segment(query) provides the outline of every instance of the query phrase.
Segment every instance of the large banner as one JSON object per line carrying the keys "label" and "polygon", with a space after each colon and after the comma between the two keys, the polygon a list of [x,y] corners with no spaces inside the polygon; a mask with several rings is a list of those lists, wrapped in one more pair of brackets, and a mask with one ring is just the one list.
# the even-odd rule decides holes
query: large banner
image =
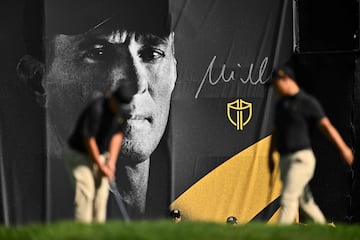
{"label": "large banner", "polygon": [[[9,65],[5,67],[1,91],[0,156],[3,221],[13,223],[73,219],[74,189],[69,162],[67,141],[81,112],[90,101],[116,88],[118,82],[130,76],[140,87],[132,103],[135,109],[125,131],[125,138],[117,166],[116,181],[131,219],[151,219],[167,217],[170,209],[180,209],[184,219],[224,222],[228,216],[236,216],[239,222],[260,221],[275,221],[279,207],[280,184],[278,171],[269,172],[268,150],[272,127],[272,108],[277,95],[266,84],[270,77],[273,67],[286,61],[292,52],[293,40],[292,3],[285,0],[212,0],[130,1],[64,0],[25,1],[9,2],[3,16],[13,16],[14,27],[6,35],[21,47],[8,50]],[[108,218],[121,220],[122,216],[114,197],[109,195]]]}
{"label": "large banner", "polygon": [[265,85],[269,78],[273,66],[286,59],[292,50],[292,7],[290,1],[218,1],[172,1],[178,68],[178,80],[173,97],[169,131],[171,138],[172,187],[171,196],[173,201],[170,207],[179,209],[187,219],[225,222],[228,216],[236,216],[241,223],[255,220],[270,221],[279,207],[279,186],[278,173],[270,174],[268,167],[268,147],[272,124],[272,104],[274,96]]}

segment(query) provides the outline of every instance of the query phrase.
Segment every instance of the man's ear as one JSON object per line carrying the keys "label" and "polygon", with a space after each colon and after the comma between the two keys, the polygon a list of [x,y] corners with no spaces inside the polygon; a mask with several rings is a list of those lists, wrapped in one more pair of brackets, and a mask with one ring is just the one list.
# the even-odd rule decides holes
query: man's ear
{"label": "man's ear", "polygon": [[174,75],[171,75],[170,78],[173,79],[175,80],[173,81],[171,90],[172,92],[174,88],[176,83],[177,75],[177,62],[175,54],[175,33],[173,32],[171,32],[169,36],[169,43],[171,46],[173,60],[174,66],[174,70],[170,72]]}
{"label": "man's ear", "polygon": [[45,67],[44,63],[33,57],[29,55],[24,55],[19,61],[16,68],[17,73],[18,77],[22,80],[31,92],[35,94],[36,100],[40,106],[46,106],[46,96],[45,89],[43,81],[43,77],[45,73]]}
{"label": "man's ear", "polygon": [[175,54],[175,32],[171,32],[169,36],[169,42],[171,45],[172,53],[174,57],[173,59],[174,59],[175,64],[177,64],[177,62]]}

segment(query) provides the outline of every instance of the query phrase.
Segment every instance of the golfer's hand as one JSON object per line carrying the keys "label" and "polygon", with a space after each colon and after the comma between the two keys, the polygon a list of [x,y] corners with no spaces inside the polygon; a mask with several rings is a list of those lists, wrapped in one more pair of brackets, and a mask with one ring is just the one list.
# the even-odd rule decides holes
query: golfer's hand
{"label": "golfer's hand", "polygon": [[342,157],[345,162],[350,166],[352,166],[354,158],[354,156],[352,151],[349,147],[345,147],[347,148],[342,149],[341,154]]}
{"label": "golfer's hand", "polygon": [[106,164],[103,164],[100,169],[103,175],[105,176],[110,180],[108,181],[112,181],[114,178],[115,173],[115,169],[111,168]]}
{"label": "golfer's hand", "polygon": [[110,171],[111,172],[111,176],[108,176],[109,180],[110,181],[114,180],[116,169],[115,165],[111,164],[108,163],[110,162],[106,163],[106,165]]}

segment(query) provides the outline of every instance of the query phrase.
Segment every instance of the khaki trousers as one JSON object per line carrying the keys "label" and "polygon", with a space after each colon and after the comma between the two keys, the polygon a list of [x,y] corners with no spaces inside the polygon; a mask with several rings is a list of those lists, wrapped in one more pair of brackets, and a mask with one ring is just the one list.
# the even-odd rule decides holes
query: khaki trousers
{"label": "khaki trousers", "polygon": [[279,219],[279,223],[288,224],[293,223],[299,208],[299,205],[310,218],[317,223],[324,224],[326,220],[323,214],[314,200],[308,184],[312,178],[314,173],[316,161],[315,157],[311,149],[304,150],[301,150],[291,154],[287,154],[280,157],[280,162],[281,178],[283,185],[281,199],[281,210]]}
{"label": "khaki trousers", "polygon": [[[73,150],[69,157],[69,165],[75,189],[74,210],[75,220],[87,223],[96,222],[103,223],[106,219],[106,212],[109,193],[109,182],[107,178],[101,174],[96,164],[94,164],[90,158],[84,154],[78,153]],[[101,155],[101,160],[104,164],[107,160],[107,154]]]}

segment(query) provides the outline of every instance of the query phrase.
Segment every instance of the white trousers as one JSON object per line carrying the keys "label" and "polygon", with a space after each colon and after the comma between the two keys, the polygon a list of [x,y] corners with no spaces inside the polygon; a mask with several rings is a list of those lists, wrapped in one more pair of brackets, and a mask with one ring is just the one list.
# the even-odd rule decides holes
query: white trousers
{"label": "white trousers", "polygon": [[321,224],[325,224],[326,220],[323,214],[314,200],[309,187],[309,182],[312,178],[314,173],[316,161],[313,151],[310,148],[305,150],[301,150],[291,154],[287,154],[280,157],[280,162],[281,178],[283,186],[282,188],[281,203],[281,210],[279,219],[279,223],[284,224],[293,223],[300,206],[303,211],[315,222]]}
{"label": "white trousers", "polygon": [[[103,223],[106,219],[106,212],[109,193],[109,182],[107,177],[103,176],[99,170],[97,165],[93,163],[91,159],[85,155],[73,151],[68,157],[68,161],[75,189],[74,210],[75,220],[87,223],[96,222]],[[107,160],[106,155],[101,155],[101,160],[104,164]]]}

